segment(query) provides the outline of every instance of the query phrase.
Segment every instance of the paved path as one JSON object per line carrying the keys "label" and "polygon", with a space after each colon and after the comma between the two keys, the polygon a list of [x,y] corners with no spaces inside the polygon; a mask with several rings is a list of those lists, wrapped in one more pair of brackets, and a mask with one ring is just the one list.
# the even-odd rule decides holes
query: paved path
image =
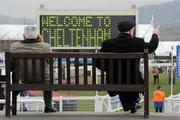
{"label": "paved path", "polygon": [[[144,113],[129,114],[131,113],[104,113],[106,112],[101,113],[97,113],[81,112],[75,113],[71,112],[65,113],[67,112],[59,113],[61,112],[47,114],[43,113],[28,112],[26,113],[18,113],[18,115],[16,116],[11,116],[11,118],[7,118],[4,116],[4,112],[0,112],[0,120],[142,120],[144,119],[143,114]],[[172,114],[168,113],[151,113],[149,117],[149,120],[180,120],[180,113],[176,113]]]}

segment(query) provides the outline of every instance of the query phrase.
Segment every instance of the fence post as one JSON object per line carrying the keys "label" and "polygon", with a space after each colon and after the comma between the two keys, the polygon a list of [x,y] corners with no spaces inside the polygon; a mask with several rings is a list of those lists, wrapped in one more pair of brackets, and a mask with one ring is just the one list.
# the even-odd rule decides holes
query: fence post
{"label": "fence post", "polygon": [[99,100],[99,96],[95,95],[97,96],[94,96],[95,105],[94,103],[95,112],[100,112],[100,107],[99,103],[100,105]]}
{"label": "fence post", "polygon": [[59,111],[62,112],[63,110],[62,111],[63,105],[63,96],[60,96],[59,105]]}

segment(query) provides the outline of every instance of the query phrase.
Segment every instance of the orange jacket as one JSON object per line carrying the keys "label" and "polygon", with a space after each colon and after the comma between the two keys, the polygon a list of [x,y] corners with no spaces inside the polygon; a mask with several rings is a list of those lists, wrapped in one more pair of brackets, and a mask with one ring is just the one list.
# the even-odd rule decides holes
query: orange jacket
{"label": "orange jacket", "polygon": [[157,90],[153,92],[153,101],[156,102],[160,102],[164,101],[165,95],[165,93],[163,91]]}

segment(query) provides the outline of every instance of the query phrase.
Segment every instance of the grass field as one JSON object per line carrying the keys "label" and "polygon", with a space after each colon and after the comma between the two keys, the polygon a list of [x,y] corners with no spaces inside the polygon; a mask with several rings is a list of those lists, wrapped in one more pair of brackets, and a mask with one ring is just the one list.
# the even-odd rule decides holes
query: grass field
{"label": "grass field", "polygon": [[[168,75],[163,73],[161,74],[160,75],[160,84],[163,91],[165,91],[166,97],[168,97],[169,96],[171,92],[171,88],[169,87],[171,87],[168,83]],[[154,90],[155,90],[157,85],[154,85],[153,82],[153,78],[151,74],[150,73],[149,80],[149,88],[150,104],[150,112],[154,112],[154,108],[152,100],[152,94]],[[65,91],[63,92],[67,93],[71,95],[84,96],[93,96],[97,93],[94,91]],[[178,79],[180,78],[176,79],[176,83],[177,84],[173,85],[173,93],[174,95],[178,93],[180,93],[180,79]],[[105,95],[108,93],[104,91],[100,91],[102,92],[98,92],[98,95]],[[143,111],[143,110],[144,109],[140,110]]]}

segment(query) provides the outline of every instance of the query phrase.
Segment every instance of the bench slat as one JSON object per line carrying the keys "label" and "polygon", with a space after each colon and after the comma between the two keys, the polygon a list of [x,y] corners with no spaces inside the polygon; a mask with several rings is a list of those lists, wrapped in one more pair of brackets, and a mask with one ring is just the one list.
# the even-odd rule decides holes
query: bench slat
{"label": "bench slat", "polygon": [[44,54],[38,53],[35,54],[31,53],[9,53],[11,57],[18,58],[26,58],[28,55],[28,58],[58,58],[60,56],[63,58],[71,58],[72,56],[78,58],[108,58],[106,59],[113,58],[111,59],[116,58],[142,58],[144,57],[144,53],[140,52],[141,53],[136,52],[138,53],[127,53],[129,54],[125,53],[106,53],[108,52],[104,53],[102,52],[98,53],[82,52],[55,52],[53,53],[42,53]]}
{"label": "bench slat", "polygon": [[49,65],[50,73],[50,84],[53,84],[53,58],[51,58],[49,59],[50,63],[50,67]]}
{"label": "bench slat", "polygon": [[79,84],[79,59],[77,58],[75,58],[75,84]]}
{"label": "bench slat", "polygon": [[45,78],[45,70],[44,72],[45,68],[45,59],[41,58],[40,60],[40,64],[41,70],[40,68],[41,72],[40,71],[41,74],[41,80],[44,84]]}
{"label": "bench slat", "polygon": [[122,60],[120,59],[118,59],[118,84],[121,84],[122,82],[121,78],[122,74]]}
{"label": "bench slat", "polygon": [[83,70],[84,76],[84,84],[86,85],[88,80],[87,77],[87,58],[84,58],[84,72]]}
{"label": "bench slat", "polygon": [[109,62],[109,70],[110,68],[109,75],[109,83],[112,84],[113,84],[113,68],[112,70],[113,66],[113,59],[110,59]]}
{"label": "bench slat", "polygon": [[104,69],[105,65],[104,59],[101,59],[101,84],[105,84],[104,79],[104,71],[105,73]]}
{"label": "bench slat", "polygon": [[70,75],[70,58],[67,58],[67,62],[66,60],[67,64],[67,84],[71,84],[71,82],[70,78],[71,80]]}
{"label": "bench slat", "polygon": [[126,65],[126,78],[127,82],[126,80],[127,84],[130,84],[131,82],[131,75],[130,77],[131,73],[130,67],[131,61],[132,60],[128,59],[125,61],[127,62]]}
{"label": "bench slat", "polygon": [[[19,67],[16,67],[15,69],[15,73],[12,74],[15,74],[15,80],[13,77],[13,83],[19,83]],[[19,66],[19,59],[15,59],[15,66]]]}
{"label": "bench slat", "polygon": [[35,83],[36,77],[36,66],[37,68],[36,63],[36,59],[34,59],[36,58],[32,59],[32,77],[33,83]]}
{"label": "bench slat", "polygon": [[139,84],[140,81],[138,79],[139,76],[138,75],[139,63],[138,59],[136,59],[135,62],[135,70],[134,68],[135,74],[135,83],[138,84]]}
{"label": "bench slat", "polygon": [[96,60],[94,59],[92,59],[92,84],[96,84]]}
{"label": "bench slat", "polygon": [[131,90],[136,91],[142,91],[144,89],[144,85],[136,85],[136,87],[133,86],[135,85],[122,85],[112,84],[106,85],[108,84],[104,85],[64,85],[66,84],[62,85],[57,85],[53,84],[55,85],[49,84],[23,84],[25,85],[19,84],[14,84],[10,86],[11,90],[29,90],[27,89],[32,90],[56,90],[69,91],[73,90],[88,91],[133,91]]}
{"label": "bench slat", "polygon": [[58,84],[62,84],[62,59],[60,58],[58,58]]}
{"label": "bench slat", "polygon": [[28,65],[27,59],[23,59],[23,73],[24,71],[23,78],[25,83],[28,83],[29,82],[28,73],[28,67],[27,69]]}

